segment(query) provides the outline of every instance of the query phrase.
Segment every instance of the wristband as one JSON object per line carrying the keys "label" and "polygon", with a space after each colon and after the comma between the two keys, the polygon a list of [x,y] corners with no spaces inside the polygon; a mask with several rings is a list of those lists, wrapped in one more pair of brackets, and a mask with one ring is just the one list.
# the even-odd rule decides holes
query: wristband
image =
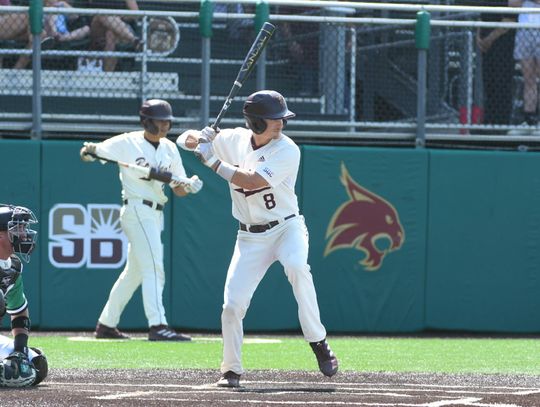
{"label": "wristband", "polygon": [[216,173],[229,182],[231,182],[232,179],[237,170],[237,168],[227,163],[221,161],[221,162],[218,163],[218,167],[216,169]]}

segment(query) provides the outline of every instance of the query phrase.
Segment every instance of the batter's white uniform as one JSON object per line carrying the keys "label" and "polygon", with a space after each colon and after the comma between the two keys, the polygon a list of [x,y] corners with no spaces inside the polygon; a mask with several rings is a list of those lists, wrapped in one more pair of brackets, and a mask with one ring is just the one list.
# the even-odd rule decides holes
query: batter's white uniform
{"label": "batter's white uniform", "polygon": [[[109,327],[117,327],[123,310],[135,291],[141,283],[144,308],[149,326],[167,325],[162,299],[165,277],[163,262],[163,247],[160,234],[163,229],[163,205],[169,200],[164,193],[164,186],[162,182],[142,178],[137,172],[125,167],[119,167],[122,186],[122,200],[124,204],[121,211],[121,226],[129,241],[127,263],[111,291],[107,302],[99,318],[100,323]],[[101,157],[147,167],[155,167],[181,177],[187,177],[179,153],[175,144],[166,138],[161,138],[157,148],[144,138],[144,130],[115,136],[97,145],[96,154]]]}
{"label": "batter's white uniform", "polygon": [[[242,375],[241,350],[243,339],[243,328],[242,321],[247,311],[253,294],[271,264],[277,260],[283,265],[299,308],[298,314],[300,323],[305,339],[309,342],[316,342],[326,338],[326,331],[321,322],[315,289],[307,260],[308,256],[308,233],[303,217],[299,214],[298,201],[294,189],[300,162],[300,150],[292,140],[284,135],[257,149],[253,148],[251,130],[240,128],[222,130],[213,141],[214,152],[220,160],[247,170],[254,170],[266,180],[270,186],[256,190],[245,190],[229,182],[233,215],[241,224],[241,228],[247,231],[239,230],[233,255],[228,271],[225,285],[222,317],[223,352],[222,373],[232,371]],[[276,225],[263,232],[255,233],[248,231],[269,224]]]}

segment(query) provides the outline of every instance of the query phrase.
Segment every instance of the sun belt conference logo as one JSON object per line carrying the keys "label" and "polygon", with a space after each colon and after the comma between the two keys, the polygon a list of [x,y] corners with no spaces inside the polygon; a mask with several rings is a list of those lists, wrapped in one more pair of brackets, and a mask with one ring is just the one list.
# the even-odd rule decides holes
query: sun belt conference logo
{"label": "sun belt conference logo", "polygon": [[[364,267],[366,271],[375,271],[381,267],[384,257],[390,252],[400,249],[404,243],[405,235],[397,212],[393,205],[386,200],[356,183],[347,170],[346,166],[342,163],[341,168],[342,172],[340,179],[350,199],[342,204],[335,212],[328,226],[326,236],[328,242],[324,253],[325,257],[336,250],[350,248],[354,248],[363,252],[365,256],[360,262]],[[386,239],[390,242],[387,249],[379,249],[376,242],[382,239]]]}
{"label": "sun belt conference logo", "polygon": [[85,266],[89,268],[117,268],[125,264],[127,253],[127,239],[121,230],[120,221],[120,206],[113,204],[89,204],[85,207],[79,204],[57,204],[50,209],[49,216],[49,242],[48,253],[51,264],[59,268],[79,268]]}

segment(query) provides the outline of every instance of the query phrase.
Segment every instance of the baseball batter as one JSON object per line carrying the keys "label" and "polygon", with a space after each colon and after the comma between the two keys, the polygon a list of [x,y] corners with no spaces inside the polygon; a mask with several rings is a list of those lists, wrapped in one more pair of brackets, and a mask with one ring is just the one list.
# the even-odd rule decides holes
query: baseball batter
{"label": "baseball batter", "polygon": [[178,138],[177,143],[181,148],[193,150],[203,163],[229,182],[233,215],[240,223],[235,248],[226,278],[222,316],[223,356],[221,367],[222,377],[216,385],[224,387],[240,387],[240,377],[244,372],[241,360],[241,350],[243,339],[243,320],[254,292],[271,264],[277,260],[282,264],[299,307],[298,315],[304,336],[314,351],[322,374],[332,376],[337,372],[338,362],[326,340],[326,331],[320,320],[317,298],[308,263],[308,233],[304,220],[299,211],[295,188],[300,159],[300,150],[291,139],[281,132],[286,121],[296,115],[287,108],[285,100],[278,92],[266,90],[250,95],[244,105],[243,112],[248,128],[225,129],[216,134],[209,126],[202,131],[188,130]]}
{"label": "baseball batter", "polygon": [[[162,299],[165,280],[161,234],[163,227],[163,208],[167,201],[163,182],[141,177],[139,173],[130,168],[120,167],[120,178],[122,185],[122,196],[121,225],[129,241],[127,263],[111,291],[107,302],[99,318],[96,330],[96,338],[126,339],[129,337],[117,329],[122,312],[136,289],[142,284],[142,291],[144,308],[150,329],[149,340],[164,341],[189,341],[191,337],[177,333],[168,326]],[[167,171],[177,176],[186,177],[180,154],[174,143],[165,137],[170,129],[173,118],[171,106],[164,100],[155,99],[144,102],[140,110],[141,124],[145,130],[121,134],[99,143],[86,143],[81,150],[81,158],[85,161],[94,161],[96,156],[152,168],[158,171]],[[196,193],[202,188],[202,183],[197,176],[192,176],[189,183],[170,182],[170,186],[176,195],[183,196],[189,193]]]}

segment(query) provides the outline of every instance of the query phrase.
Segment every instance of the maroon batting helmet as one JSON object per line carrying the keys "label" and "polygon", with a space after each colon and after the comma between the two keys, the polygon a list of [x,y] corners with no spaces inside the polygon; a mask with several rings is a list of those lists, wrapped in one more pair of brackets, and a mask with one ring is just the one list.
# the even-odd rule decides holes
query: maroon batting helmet
{"label": "maroon batting helmet", "polygon": [[272,90],[264,90],[253,93],[249,96],[246,101],[243,108],[243,113],[249,128],[255,133],[260,134],[266,130],[267,125],[264,119],[282,119],[286,123],[287,120],[296,116],[293,112],[288,109],[285,99],[280,93]]}
{"label": "maroon batting helmet", "polygon": [[142,126],[147,131],[153,134],[157,134],[160,131],[153,121],[154,120],[162,120],[169,121],[170,127],[172,124],[172,120],[174,119],[171,106],[167,101],[159,99],[151,99],[145,101],[142,105],[139,112]]}

